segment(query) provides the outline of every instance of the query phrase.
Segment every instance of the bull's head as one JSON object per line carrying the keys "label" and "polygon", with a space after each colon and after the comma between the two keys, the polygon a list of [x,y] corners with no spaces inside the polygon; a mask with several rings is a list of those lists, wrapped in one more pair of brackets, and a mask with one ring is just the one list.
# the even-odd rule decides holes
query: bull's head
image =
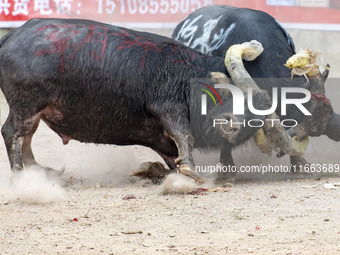
{"label": "bull's head", "polygon": [[299,127],[291,130],[291,134],[295,134],[300,138],[306,135],[315,136],[326,135],[331,139],[335,141],[340,141],[340,115],[334,112],[329,99],[325,95],[325,82],[329,73],[329,67],[327,64],[325,71],[321,73],[316,60],[320,54],[310,50],[304,50],[289,59],[286,64],[287,67],[292,69],[292,74],[305,75],[309,78],[309,89],[311,93],[311,99],[308,106],[311,116],[306,116],[302,121]]}
{"label": "bull's head", "polygon": [[[230,47],[226,54],[225,63],[229,73],[235,85],[241,89],[243,93],[248,93],[248,88],[252,88],[254,98],[259,98],[256,100],[261,100],[263,106],[271,106],[271,100],[266,91],[260,89],[244,68],[242,58],[248,61],[254,60],[259,55],[262,53],[263,49],[262,45],[256,41],[252,41],[239,45],[234,45]],[[308,137],[305,135],[301,137],[291,136],[295,131],[288,132],[277,122],[264,122],[266,123],[263,127],[264,131],[262,130],[258,131],[257,138],[258,144],[262,150],[268,153],[273,149],[295,156],[303,155],[308,143]],[[232,129],[228,126],[224,127],[221,125],[220,131],[224,137],[232,141],[235,136],[239,135],[238,129]],[[275,112],[263,118],[270,119],[279,119]],[[304,129],[299,125],[294,130]],[[222,81],[220,77],[215,80],[220,80],[219,84]]]}

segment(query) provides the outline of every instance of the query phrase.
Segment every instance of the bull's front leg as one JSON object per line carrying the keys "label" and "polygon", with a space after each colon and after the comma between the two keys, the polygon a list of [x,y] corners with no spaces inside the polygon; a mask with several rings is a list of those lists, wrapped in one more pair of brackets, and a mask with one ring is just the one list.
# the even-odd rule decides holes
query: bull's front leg
{"label": "bull's front leg", "polygon": [[190,131],[190,125],[187,110],[178,110],[180,109],[161,115],[161,122],[166,132],[176,144],[178,151],[178,158],[174,161],[178,166],[179,172],[194,179],[199,183],[205,182],[205,179],[198,175],[195,171],[195,166],[192,155],[192,152],[194,140]]}
{"label": "bull's front leg", "polygon": [[291,166],[290,172],[295,173],[302,173],[305,165],[306,166],[310,165],[310,163],[302,156],[290,156],[290,160]]}
{"label": "bull's front leg", "polygon": [[234,180],[236,176],[236,171],[233,171],[233,169],[236,169],[236,166],[233,159],[232,154],[232,145],[226,142],[223,142],[222,144],[220,158],[220,163],[222,166],[226,166],[228,169],[228,171],[226,171],[218,172],[218,178],[220,181],[229,180]]}

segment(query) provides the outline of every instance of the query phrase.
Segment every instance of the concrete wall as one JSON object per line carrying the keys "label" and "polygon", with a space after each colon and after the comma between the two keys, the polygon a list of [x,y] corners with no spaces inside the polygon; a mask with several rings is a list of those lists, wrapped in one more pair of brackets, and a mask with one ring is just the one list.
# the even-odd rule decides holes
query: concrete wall
{"label": "concrete wall", "polygon": [[2,37],[12,29],[0,29],[0,39]]}
{"label": "concrete wall", "polygon": [[330,77],[336,78],[340,78],[340,31],[314,31],[310,30],[306,31],[300,30],[288,30],[294,41],[297,50],[304,48],[308,48],[316,50],[322,53],[324,61],[327,65],[327,63],[331,65]]}

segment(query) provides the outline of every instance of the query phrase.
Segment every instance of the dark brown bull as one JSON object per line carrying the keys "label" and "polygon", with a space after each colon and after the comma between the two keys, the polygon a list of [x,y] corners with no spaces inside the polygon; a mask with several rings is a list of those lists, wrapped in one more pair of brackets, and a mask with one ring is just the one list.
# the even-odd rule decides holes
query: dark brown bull
{"label": "dark brown bull", "polygon": [[[148,33],[144,33],[87,20],[37,19],[32,19],[0,40],[0,85],[10,108],[9,115],[1,130],[3,135],[12,171],[19,171],[30,165],[41,166],[36,162],[31,149],[31,140],[41,119],[60,136],[65,145],[71,138],[86,143],[127,145],[137,144],[149,147],[161,155],[170,168],[174,169],[178,165],[179,172],[191,176],[200,182],[204,180],[193,172],[194,164],[191,152],[193,147],[194,136],[205,135],[203,128],[193,135],[190,129],[189,105],[190,83],[191,78],[208,78],[213,71],[228,74],[222,58],[214,57],[199,53],[168,38]],[[227,140],[243,143],[252,137],[256,130],[241,129],[231,133],[227,126],[226,133]],[[226,116],[232,113],[231,100],[226,97],[223,106],[214,107],[210,113],[218,112]],[[260,90],[255,96],[258,109],[268,109],[268,96]],[[287,140],[277,146],[290,155],[296,149],[288,147],[287,151],[282,145],[291,144],[291,138],[283,131]],[[210,128],[211,137],[221,143],[220,131]]]}
{"label": "dark brown bull", "polygon": [[[296,133],[301,137],[307,134],[311,136],[327,135],[331,139],[335,141],[340,141],[340,115],[333,111],[330,101],[326,98],[324,84],[329,72],[327,68],[322,74],[319,72],[312,74],[308,79],[295,76],[292,80],[290,70],[284,65],[288,59],[296,53],[294,44],[292,39],[285,29],[270,15],[260,11],[223,5],[211,5],[197,10],[180,22],[173,32],[171,37],[187,46],[210,55],[224,57],[230,46],[252,40],[257,40],[263,45],[264,51],[256,60],[249,62],[244,62],[245,67],[250,76],[255,80],[259,87],[271,93],[273,86],[281,88],[286,87],[295,87],[306,88],[311,92],[312,96],[311,100],[305,106],[313,116],[306,116],[302,114],[293,107],[288,107],[287,116],[280,116],[281,109],[278,106],[277,113],[280,118],[296,119],[301,125],[297,128],[290,130],[291,135]],[[226,144],[222,144],[220,162],[225,165],[235,165],[231,153],[233,147]],[[294,165],[302,165],[307,163],[303,157],[297,156],[291,156],[291,163]]]}

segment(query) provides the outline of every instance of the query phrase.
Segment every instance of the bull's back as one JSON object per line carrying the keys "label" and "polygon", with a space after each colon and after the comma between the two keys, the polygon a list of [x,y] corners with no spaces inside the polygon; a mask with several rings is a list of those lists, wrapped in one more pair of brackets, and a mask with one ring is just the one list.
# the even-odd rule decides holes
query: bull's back
{"label": "bull's back", "polygon": [[245,63],[246,68],[252,77],[256,78],[279,77],[289,77],[289,70],[283,66],[287,59],[294,54],[295,50],[294,44],[290,36],[276,20],[268,14],[263,12],[245,8],[241,8],[219,5],[204,7],[191,14],[177,26],[172,36],[173,38],[186,45],[200,51],[211,55],[223,57],[230,46],[252,40],[256,40],[262,43],[265,51],[254,61]]}
{"label": "bull's back", "polygon": [[[109,52],[111,48],[117,47],[118,41],[113,35],[110,39],[107,33],[114,27],[92,21],[86,20],[41,19],[34,19],[29,21],[19,28],[12,32],[2,45],[0,49],[0,57],[3,64],[4,60],[13,71],[17,70],[21,71],[21,77],[34,78],[43,78],[45,81],[51,79],[61,85],[74,71],[78,71],[76,74],[80,76],[87,71],[86,68],[96,69],[100,68],[102,72],[109,68],[108,62],[108,58],[112,57]],[[2,69],[7,67],[2,64]],[[118,31],[110,31],[113,33]]]}
{"label": "bull's back", "polygon": [[[87,20],[43,19],[33,19],[11,33],[0,49],[0,59],[2,76],[11,77],[12,86],[22,86],[28,82],[33,86],[39,86],[45,89],[59,94],[66,90],[71,91],[78,91],[90,89],[98,94],[102,91],[121,94],[138,93],[142,96],[155,91],[155,86],[163,86],[162,89],[166,89],[169,84],[165,84],[169,79],[163,75],[167,73],[169,77],[178,75],[177,82],[184,82],[181,73],[185,74],[185,81],[196,75],[205,75],[209,69],[221,72],[222,60],[214,60],[189,49],[168,38],[148,33],[144,33]],[[3,86],[5,92],[12,89]],[[141,94],[141,87],[146,92]]]}

